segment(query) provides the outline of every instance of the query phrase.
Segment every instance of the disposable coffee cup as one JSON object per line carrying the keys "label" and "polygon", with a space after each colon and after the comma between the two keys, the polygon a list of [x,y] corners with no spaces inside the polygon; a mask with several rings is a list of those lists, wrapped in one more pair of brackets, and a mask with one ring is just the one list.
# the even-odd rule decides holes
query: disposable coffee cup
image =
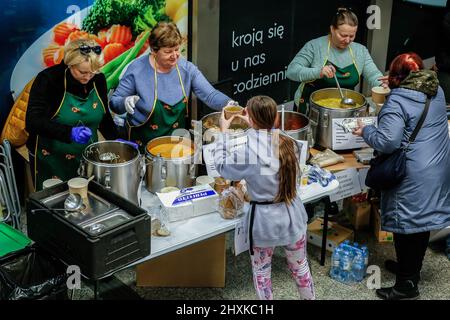
{"label": "disposable coffee cup", "polygon": [[44,181],[43,182],[43,189],[47,189],[53,186],[63,182],[62,180],[58,179],[48,179]]}
{"label": "disposable coffee cup", "polygon": [[[229,105],[229,106],[224,107],[225,119],[227,119],[227,120],[234,116],[241,115],[243,114],[244,108],[240,106]],[[235,117],[231,123],[231,125],[236,125],[240,126],[245,125],[245,121],[239,118],[240,117]]]}
{"label": "disposable coffee cup", "polygon": [[377,104],[384,104],[386,97],[390,92],[390,89],[379,86],[372,88],[372,101]]}
{"label": "disposable coffee cup", "polygon": [[205,176],[200,176],[196,178],[196,185],[205,185],[207,184],[210,185],[213,189],[215,185],[215,179],[209,176],[203,175]]}
{"label": "disposable coffee cup", "polygon": [[69,192],[72,194],[73,193],[78,193],[82,198],[84,203],[87,203],[88,197],[88,186],[89,182],[88,179],[77,177],[78,178],[73,178],[68,181]]}
{"label": "disposable coffee cup", "polygon": [[238,115],[243,113],[244,108],[240,106],[229,105],[229,106],[224,107],[225,114],[225,118],[228,120],[229,119],[233,116]]}

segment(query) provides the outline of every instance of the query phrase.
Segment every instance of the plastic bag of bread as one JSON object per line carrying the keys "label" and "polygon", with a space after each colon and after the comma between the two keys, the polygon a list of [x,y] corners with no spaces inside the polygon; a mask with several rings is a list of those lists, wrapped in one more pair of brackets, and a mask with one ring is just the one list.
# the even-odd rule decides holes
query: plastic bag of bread
{"label": "plastic bag of bread", "polygon": [[247,190],[246,181],[244,180],[239,181],[233,182],[233,186],[234,186],[237,192],[237,194],[240,200],[244,202],[250,202],[250,197]]}
{"label": "plastic bag of bread", "polygon": [[244,204],[244,195],[241,190],[234,187],[229,187],[223,191],[219,198],[218,209],[219,212],[224,219],[233,219],[237,217],[243,213],[242,209]]}
{"label": "plastic bag of bread", "polygon": [[326,149],[325,151],[317,153],[317,154],[313,156],[311,160],[309,160],[309,163],[313,165],[317,165],[322,168],[328,166],[343,162],[345,161],[344,157],[340,155],[336,154],[336,153],[329,149]]}

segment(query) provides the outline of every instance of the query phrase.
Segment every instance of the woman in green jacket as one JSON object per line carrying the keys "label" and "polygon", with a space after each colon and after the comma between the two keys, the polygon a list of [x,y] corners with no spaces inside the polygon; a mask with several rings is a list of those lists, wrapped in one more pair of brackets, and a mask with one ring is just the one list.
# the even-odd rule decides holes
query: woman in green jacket
{"label": "woman in green jacket", "polygon": [[332,19],[329,34],[312,40],[306,43],[303,48],[299,51],[288,67],[287,76],[290,80],[301,82],[295,94],[294,100],[297,110],[302,113],[306,113],[311,93],[322,88],[336,87],[334,76],[335,74],[341,87],[353,90],[359,84],[361,75],[368,81],[370,87],[378,86],[382,85],[387,87],[387,77],[384,76],[374,63],[366,47],[354,41],[358,26],[358,20],[356,15],[350,9],[344,8],[339,8]]}

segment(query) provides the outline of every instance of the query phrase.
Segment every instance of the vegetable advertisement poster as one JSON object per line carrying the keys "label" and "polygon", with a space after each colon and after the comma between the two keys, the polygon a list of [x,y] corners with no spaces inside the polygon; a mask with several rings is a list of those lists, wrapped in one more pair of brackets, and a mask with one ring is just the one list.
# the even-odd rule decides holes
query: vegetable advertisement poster
{"label": "vegetable advertisement poster", "polygon": [[102,48],[105,63],[101,71],[106,75],[108,88],[113,89],[117,86],[120,75],[128,63],[141,55],[149,52],[148,38],[151,29],[158,21],[171,21],[176,23],[185,39],[182,51],[183,55],[187,55],[188,14],[188,0],[72,0],[46,1],[5,0],[0,25],[6,36],[3,41],[0,62],[1,66],[0,81],[1,102],[0,107],[0,121],[3,125],[15,98],[19,95],[26,84],[42,70],[61,62],[64,56],[64,45],[71,41],[82,38],[95,40]]}

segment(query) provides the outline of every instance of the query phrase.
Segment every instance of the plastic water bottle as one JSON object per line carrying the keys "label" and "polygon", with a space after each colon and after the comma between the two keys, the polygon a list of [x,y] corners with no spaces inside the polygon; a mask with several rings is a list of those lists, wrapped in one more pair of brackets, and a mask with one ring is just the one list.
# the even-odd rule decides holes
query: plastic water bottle
{"label": "plastic water bottle", "polygon": [[369,251],[367,247],[368,246],[362,246],[361,249],[363,254],[364,260],[365,270],[367,270],[369,259]]}
{"label": "plastic water bottle", "polygon": [[365,271],[364,258],[361,252],[357,252],[352,264],[352,272],[351,270],[352,277],[351,277],[354,281],[358,282],[362,281],[365,275]]}
{"label": "plastic water bottle", "polygon": [[332,279],[338,280],[339,279],[340,269],[340,262],[342,251],[342,247],[340,246],[338,246],[333,252],[331,259],[331,263],[330,276]]}
{"label": "plastic water bottle", "polygon": [[351,261],[349,252],[346,250],[344,250],[341,256],[340,263],[340,273],[339,280],[344,283],[350,283],[351,281],[351,269],[352,261]]}

